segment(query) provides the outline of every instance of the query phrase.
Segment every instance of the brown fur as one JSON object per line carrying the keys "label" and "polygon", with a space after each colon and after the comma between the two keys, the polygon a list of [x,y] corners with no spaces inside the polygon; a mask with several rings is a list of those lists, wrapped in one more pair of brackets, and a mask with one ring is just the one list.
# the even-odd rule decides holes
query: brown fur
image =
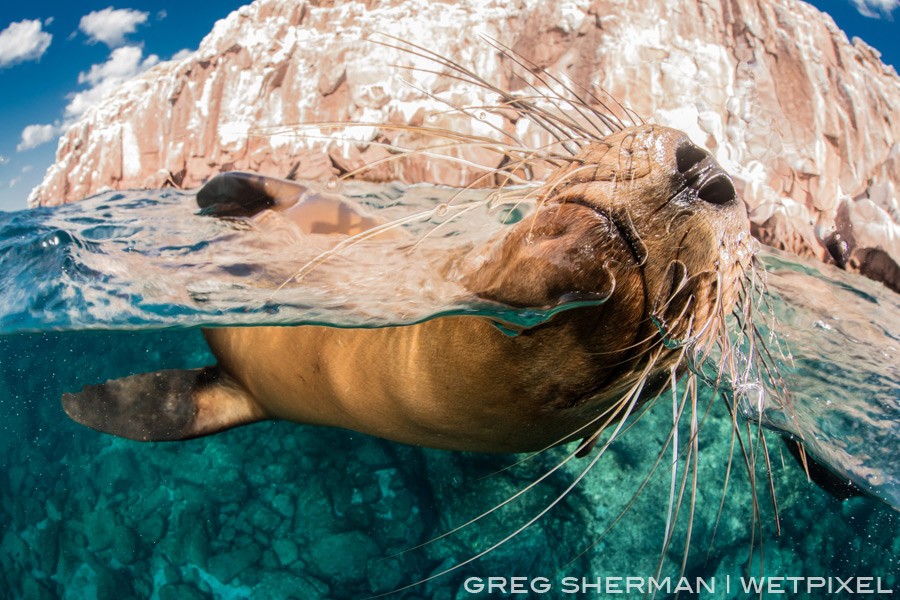
{"label": "brown fur", "polygon": [[[690,144],[685,134],[666,128],[643,126],[623,130],[588,145],[539,190],[540,202],[533,214],[467,255],[450,260],[447,276],[456,277],[474,296],[519,307],[552,309],[579,300],[545,323],[510,337],[487,318],[468,316],[445,317],[410,326],[375,329],[345,329],[311,326],[210,329],[205,336],[219,364],[203,371],[172,371],[139,375],[65,395],[64,406],[73,418],[91,427],[135,439],[185,439],[268,418],[347,428],[406,443],[449,449],[489,452],[534,451],[563,441],[593,437],[602,427],[623,419],[639,400],[652,396],[682,370],[683,345],[702,345],[718,334],[721,317],[731,311],[748,254],[744,240],[748,227],[745,209],[735,196],[731,182],[709,155]],[[253,210],[260,206],[282,211],[305,231],[330,231],[337,243],[380,222],[341,197],[318,196],[309,201],[302,185],[236,173],[213,180],[197,195],[202,206],[214,213]]]}
{"label": "brown fur", "polygon": [[[676,348],[662,348],[658,325],[664,323],[675,338],[704,331],[700,326],[733,305],[742,259],[740,249],[748,227],[745,209],[737,199],[721,205],[700,200],[679,169],[677,150],[689,142],[684,134],[670,129],[646,126],[623,131],[591,145],[547,183],[539,210],[484,247],[476,249],[460,263],[466,288],[481,297],[521,307],[552,307],[565,298],[606,299],[604,304],[562,311],[549,322],[510,338],[484,317],[446,317],[411,326],[361,330],[319,327],[211,329],[205,335],[224,372],[246,389],[249,398],[267,417],[347,428],[411,444],[459,450],[509,452],[532,450],[594,433],[579,429],[615,403],[639,378],[652,379],[656,389],[680,356]],[[650,356],[660,354],[649,373],[644,371]]]}

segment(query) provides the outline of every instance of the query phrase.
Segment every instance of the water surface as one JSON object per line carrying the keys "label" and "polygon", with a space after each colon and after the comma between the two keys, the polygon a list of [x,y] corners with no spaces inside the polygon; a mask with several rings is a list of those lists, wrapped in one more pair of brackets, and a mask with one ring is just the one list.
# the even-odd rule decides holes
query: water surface
{"label": "water surface", "polygon": [[[337,270],[317,280],[313,269],[300,285],[272,290],[325,249],[303,244],[285,224],[199,216],[188,192],[104,194],[75,205],[0,215],[0,400],[5,413],[1,434],[0,582],[18,598],[358,597],[402,587],[464,561],[508,536],[563,493],[588,462],[574,461],[483,521],[426,546],[396,555],[464,523],[535,481],[567,455],[557,448],[518,465],[519,458],[416,449],[353,433],[282,423],[262,423],[185,443],[138,443],[99,434],[68,421],[59,404],[60,393],[131,373],[211,364],[197,325],[314,323],[366,326],[413,322],[439,314],[473,312],[528,325],[548,315],[472,301],[456,285],[436,283],[427,269],[405,272],[404,284],[385,289],[380,274],[410,263],[409,254],[394,259],[378,243],[362,244],[316,268]],[[899,592],[900,519],[887,503],[897,504],[900,364],[897,296],[872,282],[775,253],[767,253],[771,307],[794,365],[782,364],[793,407],[790,413],[771,396],[751,417],[778,431],[801,434],[813,453],[884,502],[858,496],[841,502],[809,483],[774,433],[768,436],[782,534],[778,538],[762,466],[757,465],[761,520],[755,521],[749,476],[736,457],[721,518],[716,525],[729,453],[731,422],[721,402],[706,395],[713,408],[702,426],[696,509],[685,573],[692,577],[789,576],[873,576]],[[671,426],[672,407],[653,406],[562,501],[532,526],[485,557],[395,597],[465,598],[464,580],[472,576],[650,576],[656,572],[663,543],[671,477],[668,461],[652,478],[613,532],[600,537],[641,486]],[[358,185],[341,191],[390,216],[424,213],[406,226],[414,240],[428,233],[428,243],[404,251],[426,253],[429,260],[479,242],[528,210],[509,216],[510,207],[483,205],[453,220],[453,189]],[[686,506],[679,514],[676,539],[666,553],[661,573],[678,577],[688,520]],[[318,284],[344,271],[346,284],[329,291]],[[272,255],[272,239],[284,253]]]}

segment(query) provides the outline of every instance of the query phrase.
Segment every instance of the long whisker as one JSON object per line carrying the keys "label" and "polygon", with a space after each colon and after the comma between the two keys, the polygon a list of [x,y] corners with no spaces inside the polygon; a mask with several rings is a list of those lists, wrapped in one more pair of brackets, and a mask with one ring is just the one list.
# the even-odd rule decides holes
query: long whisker
{"label": "long whisker", "polygon": [[697,483],[699,467],[699,453],[697,413],[697,403],[696,384],[689,386],[691,390],[691,429],[692,433],[691,448],[691,453],[693,458],[692,471],[692,479],[688,522],[685,537],[685,541],[679,578],[683,577],[686,571],[694,522],[697,494]]}
{"label": "long whisker", "polygon": [[[592,428],[602,417],[607,417],[597,429],[598,433],[602,431],[614,421],[618,421],[617,432],[621,429],[632,409],[627,410],[624,416],[619,414],[626,405],[633,406],[643,387],[646,376],[652,369],[655,358],[645,369],[634,385],[625,393],[621,399],[588,422],[551,444],[509,467],[499,470],[495,474],[522,463],[568,439],[576,438],[582,431]],[[588,442],[583,442],[559,463],[534,481],[494,507],[461,525],[428,541],[404,550],[387,558],[395,557],[430,544],[446,537],[480,520],[516,499],[536,486],[571,460],[579,455]]]}
{"label": "long whisker", "polygon": [[673,403],[677,408],[673,416],[673,425],[670,429],[668,435],[653,464],[645,477],[625,506],[603,531],[582,550],[563,565],[557,569],[557,573],[562,571],[575,562],[603,540],[628,513],[651,480],[654,474],[663,460],[668,447],[677,439],[677,426],[686,405],[687,395],[683,393],[681,403],[677,399],[677,378],[673,369],[670,373],[671,390],[673,397]]}
{"label": "long whisker", "polygon": [[724,510],[724,506],[727,494],[733,462],[735,449],[735,431],[733,427],[731,431],[728,458],[722,492],[715,522],[707,551],[706,558],[707,564],[711,555],[719,524]]}
{"label": "long whisker", "polygon": [[301,280],[307,274],[318,265],[343,251],[354,244],[370,239],[383,233],[406,224],[429,219],[437,213],[441,206],[373,227],[343,240],[333,248],[323,252],[308,262],[290,277],[272,291],[269,297],[270,302],[279,291],[292,282]]}
{"label": "long whisker", "polygon": [[[539,97],[551,103],[560,113],[553,113],[553,118],[560,125],[571,130],[580,132],[592,139],[597,138],[589,131],[567,116],[558,102],[567,104],[584,117],[587,122],[597,129],[593,122],[583,113],[579,105],[585,106],[583,102],[579,102],[556,93],[552,96],[541,92],[538,88],[529,82],[525,84],[538,93]],[[535,73],[530,69],[525,60],[497,42],[486,36],[483,36],[489,44],[495,47],[505,56],[524,69],[531,71],[539,82],[545,85],[548,90],[553,90],[552,86],[546,81],[542,75]],[[601,137],[611,132],[598,130]],[[548,75],[547,71],[543,71],[544,75]]]}
{"label": "long whisker", "polygon": [[[433,234],[438,230],[469,211],[467,210],[455,215],[453,219],[448,219],[434,227],[428,232],[422,236],[410,250],[411,251],[418,247],[428,236]],[[457,191],[447,202],[447,204],[453,204],[456,199],[472,187],[479,184],[486,178],[495,175],[496,171],[484,174],[474,181],[468,186]],[[527,156],[522,158],[519,162],[506,165],[506,167],[516,169],[527,163],[530,157]],[[499,184],[499,189],[503,189],[509,182],[510,174],[503,172],[507,179]],[[525,201],[537,191],[523,195],[520,201]],[[479,207],[483,203],[477,203],[472,205],[472,209]],[[541,152],[541,148],[534,150],[534,154]],[[490,203],[490,197],[485,201]]]}
{"label": "long whisker", "polygon": [[537,514],[515,530],[488,548],[465,560],[426,578],[388,592],[370,597],[376,598],[399,592],[417,586],[455,571],[464,566],[486,555],[505,544],[539,520],[563,500],[571,490],[575,488],[605,453],[616,438],[623,425],[625,420],[631,413],[638,400],[643,384],[642,380],[638,389],[631,399],[623,417],[619,422],[609,438],[591,461],[556,499],[552,501]]}
{"label": "long whisker", "polygon": [[[486,511],[462,524],[427,541],[394,554],[385,558],[392,558],[426,546],[445,538],[484,518],[517,499],[535,487],[580,454],[581,444],[575,450],[571,452],[561,461],[526,486],[520,489],[515,493]],[[609,424],[615,419],[622,407],[627,406],[627,397],[610,408],[604,414],[612,411],[612,415],[602,424],[601,429]],[[552,445],[528,456],[526,460],[552,447]],[[591,425],[590,423],[577,430],[575,434]],[[569,439],[570,435],[563,439]]]}
{"label": "long whisker", "polygon": [[[397,37],[384,34],[383,35],[404,45],[403,47],[376,41],[380,44],[431,60],[456,72],[469,82],[496,94],[508,102],[509,106],[529,118],[554,137],[568,137],[567,131],[579,131],[585,134],[589,134],[586,130],[563,115],[547,111],[532,103],[521,99],[492,84],[463,66],[427,49]],[[547,95],[533,87],[545,99]],[[513,58],[512,53],[504,52],[507,57]],[[577,153],[577,148],[570,148],[570,152]],[[588,135],[589,139],[597,139],[592,135]],[[417,50],[409,50],[410,46]]]}
{"label": "long whisker", "polygon": [[[622,129],[621,123],[614,122],[608,116],[591,109],[589,105],[573,90],[547,69],[539,68],[543,76],[560,85],[571,97],[565,97],[557,94],[557,98],[569,105],[590,124],[601,137]],[[532,73],[539,69],[538,65],[522,57],[509,48],[490,36],[482,35],[485,40],[491,45],[502,52],[502,54]],[[603,129],[593,122],[588,114],[581,109],[586,108],[605,125],[607,129]],[[540,75],[536,78],[549,89],[553,88]],[[604,108],[608,110],[606,106],[600,103]],[[556,107],[561,110],[561,106]]]}

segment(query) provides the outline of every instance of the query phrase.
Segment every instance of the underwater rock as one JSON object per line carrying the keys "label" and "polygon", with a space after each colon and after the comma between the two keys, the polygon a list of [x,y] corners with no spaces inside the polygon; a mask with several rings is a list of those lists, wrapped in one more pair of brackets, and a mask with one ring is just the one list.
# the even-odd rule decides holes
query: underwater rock
{"label": "underwater rock", "polygon": [[148,518],[139,522],[139,535],[145,544],[152,546],[158,543],[165,532],[166,524],[164,519],[161,515],[155,514]]}
{"label": "underwater rock", "polygon": [[39,567],[44,573],[55,573],[59,557],[59,538],[62,528],[60,523],[46,520],[41,522],[28,533],[32,533],[32,538],[30,541],[32,549],[36,554],[38,559]]}
{"label": "underwater rock", "polygon": [[110,518],[110,514],[106,505],[102,505],[84,515],[80,530],[86,536],[87,542],[87,548],[90,552],[95,553],[109,549],[115,541],[118,530],[117,524],[115,518]]}
{"label": "underwater rock", "polygon": [[369,571],[368,581],[369,589],[375,592],[385,592],[402,587],[411,582],[403,576],[407,568],[402,561],[395,558],[387,558],[382,555],[377,561],[378,567]]}
{"label": "underwater rock", "polygon": [[262,557],[260,561],[260,565],[263,569],[270,570],[277,570],[281,566],[274,552],[271,548],[268,548],[263,551]]}
{"label": "underwater rock", "polygon": [[329,586],[318,580],[307,575],[299,575],[287,572],[278,571],[276,572],[265,572],[261,574],[259,584],[254,587],[254,597],[261,598],[296,598],[300,599],[311,598],[322,598],[329,597]]}
{"label": "underwater rock", "polygon": [[262,556],[262,550],[258,544],[252,542],[247,544],[235,543],[231,550],[216,554],[208,560],[208,571],[222,582],[228,584],[259,562]]}
{"label": "underwater rock", "polygon": [[390,452],[391,446],[379,440],[373,440],[375,443],[368,444],[365,452],[359,454],[359,459],[360,463],[365,466],[367,471],[377,471],[381,469],[393,468],[397,462],[396,457],[392,456]]}
{"label": "underwater rock", "polygon": [[249,515],[248,524],[257,529],[269,534],[275,531],[278,526],[282,521],[282,518],[276,513],[259,501],[247,503],[246,507]]}
{"label": "underwater rock", "polygon": [[167,584],[158,589],[158,594],[159,600],[204,600],[208,597],[192,586],[184,584]]}
{"label": "underwater rock", "polygon": [[133,474],[140,471],[130,452],[117,452],[112,450],[102,458],[104,459],[96,462],[94,479],[97,487],[108,493],[114,493],[123,489],[128,483]]}
{"label": "underwater rock", "polygon": [[[147,583],[151,588],[155,588],[159,586],[160,581],[175,585],[183,582],[194,584],[201,592],[208,591],[208,586],[203,582],[196,582],[189,576],[194,574],[197,570],[195,565],[191,565],[193,569],[188,570],[188,575],[183,577],[184,569],[176,568],[163,553],[157,553],[152,558],[150,562],[150,568],[152,573],[154,573],[153,580]],[[148,590],[146,596],[152,595]]]}
{"label": "underwater rock", "polygon": [[277,493],[272,500],[272,508],[284,518],[290,520],[294,513],[294,507],[289,496],[284,493]]}
{"label": "underwater rock", "polygon": [[24,479],[29,472],[21,465],[13,465],[8,472],[8,483],[10,489],[21,489]]}
{"label": "underwater rock", "polygon": [[33,578],[27,578],[22,585],[22,597],[31,600],[52,600],[57,598],[56,594],[46,585]]}
{"label": "underwater rock", "polygon": [[11,573],[19,571],[27,564],[28,560],[29,548],[26,542],[22,538],[11,531],[7,531],[4,535],[0,544],[4,551],[0,555],[0,564],[4,573]]}
{"label": "underwater rock", "polygon": [[180,564],[193,564],[205,568],[211,556],[209,535],[201,519],[183,514],[169,530],[178,532],[177,535],[166,535],[159,543],[157,547],[159,552]]}
{"label": "underwater rock", "polygon": [[367,535],[359,531],[354,531],[330,535],[314,542],[311,549],[311,553],[316,559],[315,564],[311,565],[314,571],[325,580],[332,582],[338,587],[359,583],[364,579],[369,561],[381,555],[375,542]]}
{"label": "underwater rock", "polygon": [[221,500],[222,504],[233,503],[241,504],[248,497],[249,493],[248,485],[237,471],[226,475],[215,482],[206,482],[203,487],[204,493],[211,493]]}
{"label": "underwater rock", "polygon": [[136,534],[130,529],[123,527],[118,527],[115,539],[111,549],[111,558],[120,564],[126,566],[132,565],[138,558],[138,539]]}
{"label": "underwater rock", "polygon": [[71,579],[67,580],[62,596],[63,600],[82,600],[86,598],[120,598],[129,596],[131,587],[128,575],[106,567],[94,560],[80,564]]}
{"label": "underwater rock", "polygon": [[274,540],[272,548],[281,566],[288,567],[294,563],[299,558],[299,550],[297,544],[291,540],[285,539]]}

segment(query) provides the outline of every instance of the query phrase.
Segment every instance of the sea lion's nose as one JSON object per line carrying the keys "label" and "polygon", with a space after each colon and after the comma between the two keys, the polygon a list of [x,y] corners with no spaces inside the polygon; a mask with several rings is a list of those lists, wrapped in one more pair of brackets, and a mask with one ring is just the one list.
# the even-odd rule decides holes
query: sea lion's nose
{"label": "sea lion's nose", "polygon": [[684,178],[688,186],[696,190],[698,198],[710,203],[720,205],[728,204],[736,199],[735,189],[730,178],[709,153],[686,140],[676,150],[675,156],[677,169]]}

